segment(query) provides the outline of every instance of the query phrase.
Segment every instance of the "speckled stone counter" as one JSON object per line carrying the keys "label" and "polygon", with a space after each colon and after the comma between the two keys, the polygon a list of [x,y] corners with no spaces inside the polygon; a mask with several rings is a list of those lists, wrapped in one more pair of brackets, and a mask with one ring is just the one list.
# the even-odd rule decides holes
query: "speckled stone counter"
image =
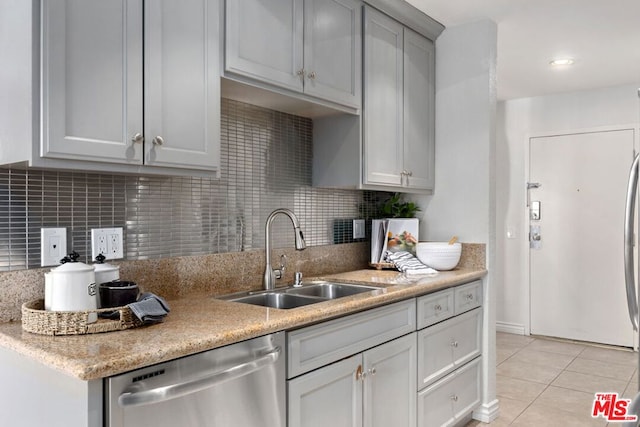
{"label": "speckled stone counter", "polygon": [[271,309],[252,305],[218,300],[200,295],[186,296],[170,300],[171,312],[164,323],[130,330],[91,335],[50,337],[23,332],[19,322],[0,323],[0,345],[81,380],[89,380],[101,378],[218,347],[277,331],[292,329],[316,322],[428,293],[481,278],[487,273],[484,267],[463,266],[455,270],[441,273],[434,277],[411,279],[395,271],[360,270],[330,275],[323,278],[348,282],[373,284],[380,286],[379,290],[288,310]]}

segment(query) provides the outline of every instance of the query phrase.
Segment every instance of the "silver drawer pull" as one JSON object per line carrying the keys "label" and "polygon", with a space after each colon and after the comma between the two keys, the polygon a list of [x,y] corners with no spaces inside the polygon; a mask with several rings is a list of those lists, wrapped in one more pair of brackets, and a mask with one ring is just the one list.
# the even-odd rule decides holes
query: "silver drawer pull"
{"label": "silver drawer pull", "polygon": [[451,347],[457,348],[458,346],[458,342],[454,340],[452,340],[450,344]]}
{"label": "silver drawer pull", "polygon": [[466,299],[470,301],[474,299],[474,298],[473,294],[470,293],[466,295]]}
{"label": "silver drawer pull", "polygon": [[369,368],[368,372],[371,376],[375,376],[377,371],[375,367],[374,367],[370,369]]}
{"label": "silver drawer pull", "polygon": [[458,400],[458,396],[456,395],[452,395],[450,398],[452,401],[457,402]]}
{"label": "silver drawer pull", "polygon": [[316,77],[316,73],[317,72],[313,71],[308,74],[308,78],[311,80],[314,80]]}
{"label": "silver drawer pull", "polygon": [[156,136],[152,141],[154,145],[161,146],[164,144],[164,139],[160,136]]}
{"label": "silver drawer pull", "polygon": [[442,306],[440,304],[436,304],[434,307],[435,312],[436,311],[440,311],[442,310]]}
{"label": "silver drawer pull", "polygon": [[131,141],[134,143],[142,143],[144,140],[144,138],[142,134],[141,133],[137,133],[132,137]]}

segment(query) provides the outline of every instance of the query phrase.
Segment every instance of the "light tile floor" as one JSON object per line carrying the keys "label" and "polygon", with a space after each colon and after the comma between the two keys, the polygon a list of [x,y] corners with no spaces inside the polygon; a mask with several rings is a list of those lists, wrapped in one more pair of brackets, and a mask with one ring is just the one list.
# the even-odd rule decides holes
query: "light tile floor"
{"label": "light tile floor", "polygon": [[[619,392],[626,398],[633,398],[638,386],[638,354],[624,349],[503,333],[497,333],[497,395],[500,402],[500,417],[489,425],[493,427],[512,426],[526,427],[531,426],[606,426],[607,422],[602,418],[595,419],[590,416],[595,392]],[[473,420],[465,427],[478,427],[488,425]]]}

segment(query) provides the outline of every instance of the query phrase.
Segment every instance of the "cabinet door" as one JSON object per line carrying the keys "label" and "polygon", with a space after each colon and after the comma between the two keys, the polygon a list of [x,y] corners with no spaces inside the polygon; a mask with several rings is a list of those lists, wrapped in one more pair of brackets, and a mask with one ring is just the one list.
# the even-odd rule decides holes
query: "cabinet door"
{"label": "cabinet door", "polygon": [[412,189],[428,190],[434,188],[435,172],[435,126],[434,119],[435,97],[434,93],[435,69],[434,43],[411,30],[405,28],[404,33],[404,138],[404,168],[407,172],[405,186]]}
{"label": "cabinet door", "polygon": [[304,7],[304,64],[305,74],[304,91],[308,94],[339,103],[359,108],[361,104],[361,65],[362,61],[361,44],[361,2],[357,0],[305,0]]}
{"label": "cabinet door", "polygon": [[482,318],[482,310],[479,308],[422,330],[418,331],[418,387],[421,389],[481,354]]}
{"label": "cabinet door", "polygon": [[364,65],[364,148],[364,184],[392,185],[402,186],[403,154],[402,142],[403,137],[403,26],[394,20],[371,8],[365,6]]}
{"label": "cabinet door", "polygon": [[364,364],[366,375],[364,382],[364,426],[369,427],[404,426],[410,427],[416,425],[416,366],[417,362],[416,339],[416,333],[412,333],[364,352]]}
{"label": "cabinet door", "polygon": [[418,426],[422,427],[441,426],[449,426],[454,425],[478,406],[480,402],[480,389],[481,379],[480,362],[481,358],[477,358],[419,393],[418,398]]}
{"label": "cabinet door", "polygon": [[142,123],[143,76],[142,63],[142,5],[141,1],[113,0],[48,0],[41,2],[42,30],[42,138],[41,155],[45,157],[137,164],[142,164],[142,145],[130,142],[134,134],[143,132]]}
{"label": "cabinet door", "polygon": [[355,376],[361,367],[362,356],[359,354],[288,381],[288,425],[300,427],[362,427],[362,381]]}
{"label": "cabinet door", "polygon": [[149,0],[145,5],[145,165],[183,167],[214,170],[219,166],[220,111],[219,46],[219,1],[199,0]]}
{"label": "cabinet door", "polygon": [[226,0],[225,57],[225,70],[234,73],[271,84],[302,92],[303,88],[303,76],[297,73],[303,71],[303,0]]}

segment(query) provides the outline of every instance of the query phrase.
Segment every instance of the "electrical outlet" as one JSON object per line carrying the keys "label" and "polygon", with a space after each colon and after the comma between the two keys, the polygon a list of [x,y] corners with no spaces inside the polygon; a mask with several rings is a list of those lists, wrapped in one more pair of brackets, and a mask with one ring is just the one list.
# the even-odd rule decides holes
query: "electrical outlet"
{"label": "electrical outlet", "polygon": [[60,260],[67,254],[67,245],[66,228],[41,228],[41,266],[51,266],[60,264]]}
{"label": "electrical outlet", "polygon": [[353,222],[353,239],[361,239],[365,238],[365,220],[363,219],[354,219]]}
{"label": "electrical outlet", "polygon": [[113,228],[91,229],[92,257],[94,260],[99,254],[103,254],[107,260],[114,259],[119,259],[124,257],[123,252],[123,231],[122,227],[117,228]]}

